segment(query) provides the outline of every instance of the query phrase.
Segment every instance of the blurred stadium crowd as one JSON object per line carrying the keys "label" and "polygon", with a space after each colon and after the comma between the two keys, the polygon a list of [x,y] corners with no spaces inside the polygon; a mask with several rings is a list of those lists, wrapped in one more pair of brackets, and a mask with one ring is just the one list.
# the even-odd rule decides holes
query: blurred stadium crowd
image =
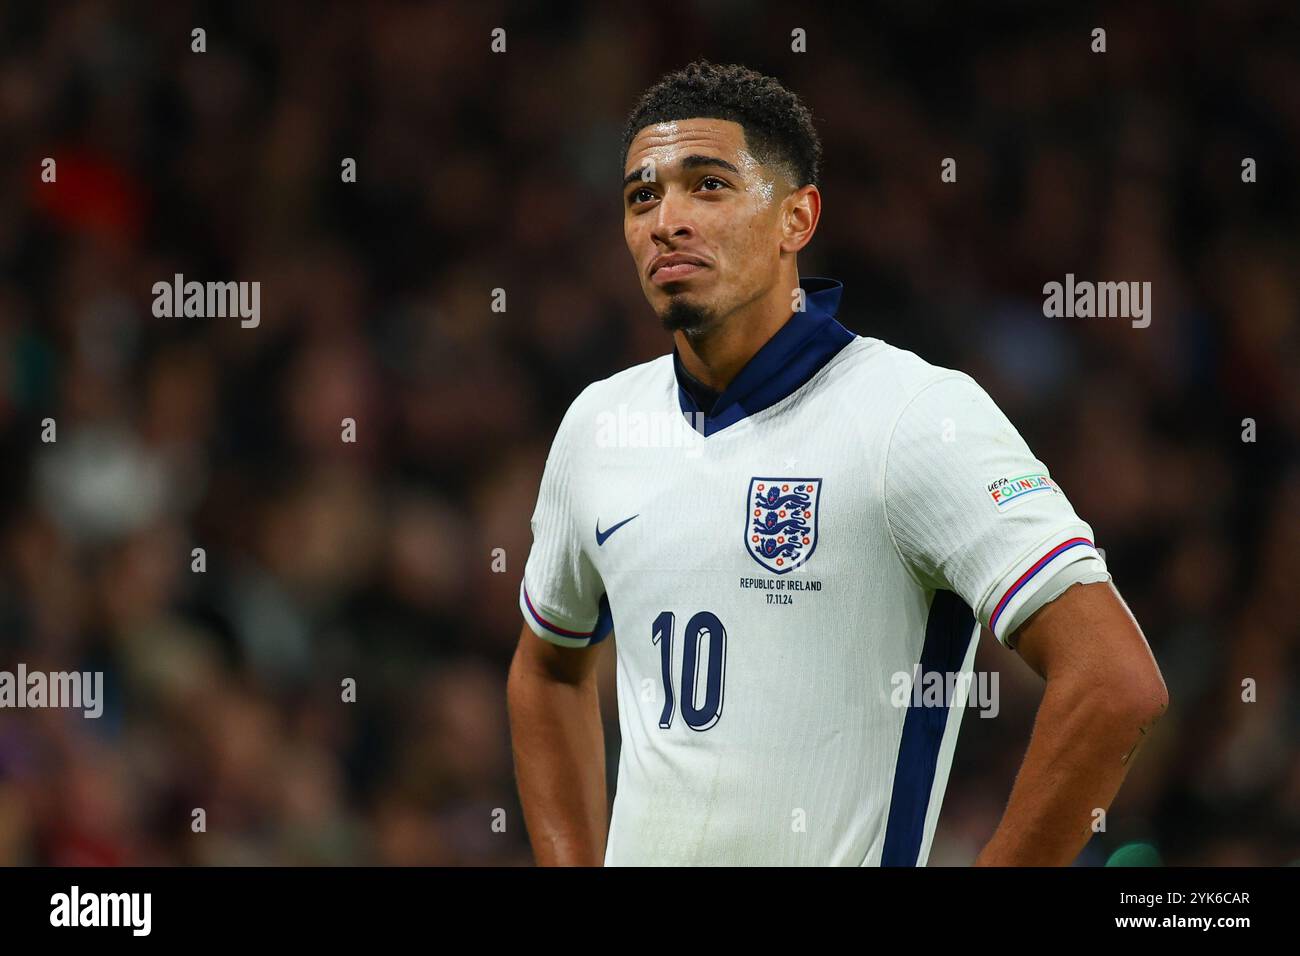
{"label": "blurred stadium crowd", "polygon": [[[973,374],[1004,408],[1089,523],[1163,668],[1173,702],[1081,863],[1104,863],[1123,844],[1150,844],[1165,864],[1280,864],[1300,860],[1300,469],[1300,290],[1300,36],[1288,3],[1249,13],[1234,3],[1121,5],[1049,18],[1037,5],[1012,3],[960,24],[929,3],[881,3],[861,21],[776,4],[670,2],[649,16],[587,4],[114,3],[8,4],[0,15],[0,669],[103,670],[108,688],[102,719],[59,710],[0,711],[0,864],[513,864],[531,861],[514,788],[504,701],[505,670],[521,625],[516,602],[538,481],[554,426],[582,386],[671,347],[642,298],[622,237],[617,136],[638,92],[697,55],[774,73],[806,99],[823,133],[825,211],[800,273],[844,280],[844,324]],[[931,864],[968,864],[995,826],[1029,736],[1041,684],[1025,664],[986,637],[976,666],[1002,671],[1000,717],[966,716]],[[1041,285],[1065,278],[1151,281],[1155,316],[1145,330],[1120,319],[1045,319]],[[262,320],[154,318],[152,284],[186,279],[261,281]],[[611,778],[618,752],[611,669],[604,684]],[[808,30],[809,54],[788,52],[793,27]],[[489,30],[507,28],[508,52],[489,53]],[[1108,52],[1091,54],[1089,32],[1106,27]],[[941,158],[957,159],[958,182],[940,182]],[[190,52],[192,28],[207,29],[207,53]],[[57,159],[57,182],[40,181],[42,158]],[[340,182],[343,158],[357,160],[357,183]],[[1241,182],[1245,156],[1258,161],[1258,183]],[[340,442],[345,417],[357,420],[357,443]],[[507,312],[490,311],[494,288],[507,290]],[[57,442],[41,442],[43,419],[56,420]],[[356,703],[339,700],[347,677],[357,680]],[[1242,703],[1243,679],[1257,682],[1257,702]],[[206,810],[206,833],[192,832],[193,809]]]}

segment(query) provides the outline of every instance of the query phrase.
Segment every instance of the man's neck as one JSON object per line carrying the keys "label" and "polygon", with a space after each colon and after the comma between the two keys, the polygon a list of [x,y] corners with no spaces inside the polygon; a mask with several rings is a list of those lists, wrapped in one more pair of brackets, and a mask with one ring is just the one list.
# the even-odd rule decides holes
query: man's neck
{"label": "man's neck", "polygon": [[674,332],[674,339],[681,361],[687,372],[705,386],[719,393],[723,392],[752,358],[793,315],[793,290],[798,284],[797,274],[788,290],[783,282],[776,284],[769,293],[745,304],[724,318],[705,334],[690,338],[681,330]]}

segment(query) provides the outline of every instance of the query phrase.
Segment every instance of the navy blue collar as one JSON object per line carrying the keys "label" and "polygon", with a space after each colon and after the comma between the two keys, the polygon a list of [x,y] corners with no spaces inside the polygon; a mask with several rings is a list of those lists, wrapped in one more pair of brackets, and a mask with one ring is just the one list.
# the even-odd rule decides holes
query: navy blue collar
{"label": "navy blue collar", "polygon": [[692,381],[674,347],[673,359],[681,411],[698,431],[698,414],[703,413],[703,433],[706,437],[771,406],[792,394],[805,384],[856,336],[834,319],[844,287],[841,282],[829,278],[807,277],[799,283],[805,291],[805,311],[793,313],[781,328],[762,346],[709,408],[701,408],[684,383]]}

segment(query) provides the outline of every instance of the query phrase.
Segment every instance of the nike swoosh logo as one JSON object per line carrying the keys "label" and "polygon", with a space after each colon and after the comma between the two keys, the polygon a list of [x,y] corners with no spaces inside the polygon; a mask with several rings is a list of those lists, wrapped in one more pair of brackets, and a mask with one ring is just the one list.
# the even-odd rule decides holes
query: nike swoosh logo
{"label": "nike swoosh logo", "polygon": [[596,538],[598,547],[602,546],[609,537],[622,527],[640,515],[638,514],[628,518],[611,527],[606,531],[602,533],[599,527],[599,519],[596,526]]}

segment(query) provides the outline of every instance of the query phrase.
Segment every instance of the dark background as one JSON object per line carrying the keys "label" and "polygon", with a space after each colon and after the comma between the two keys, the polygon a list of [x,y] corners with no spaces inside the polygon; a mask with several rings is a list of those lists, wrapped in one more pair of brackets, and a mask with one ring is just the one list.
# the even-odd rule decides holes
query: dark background
{"label": "dark background", "polygon": [[[824,141],[823,220],[799,272],[844,280],[844,324],[974,375],[1002,406],[1090,524],[1162,667],[1173,700],[1081,863],[1102,864],[1128,843],[1149,844],[1165,864],[1279,864],[1300,861],[1299,345],[1300,35],[1294,3],[981,4],[972,13],[914,0],[872,4],[868,13],[787,3],[544,3],[6,3],[0,21],[0,668],[104,670],[109,702],[98,722],[68,711],[0,711],[0,864],[529,863],[511,767],[503,679],[521,625],[516,598],[544,456],[564,408],[587,383],[670,349],[640,291],[621,233],[619,138],[626,113],[646,85],[697,56],[771,72],[805,98]],[[1019,658],[985,638],[976,667],[1001,671],[1001,715],[966,716],[931,863],[967,864],[994,830],[1027,742],[1042,684]],[[151,287],[180,271],[188,279],[261,281],[262,321],[153,317]],[[1077,278],[1153,283],[1153,321],[1044,318],[1042,285]],[[618,747],[611,668],[604,681],[612,776]],[[507,29],[507,53],[489,52],[492,28]],[[340,442],[342,418],[357,419],[358,443]],[[1107,53],[1089,52],[1094,26],[1107,29]],[[942,158],[958,160],[958,182],[940,182]],[[207,29],[207,53],[190,52],[192,28]],[[57,159],[57,183],[40,182],[42,158]],[[807,30],[809,53],[789,51],[795,27]],[[358,182],[340,182],[342,158],[357,160]],[[1258,183],[1241,182],[1245,156],[1258,161]],[[190,832],[194,807],[207,810],[207,833]],[[357,679],[357,702],[339,701],[345,677]],[[40,442],[44,418],[57,421],[57,443]],[[189,570],[195,546],[207,551],[206,573]],[[507,312],[489,310],[494,288],[507,290]],[[1241,702],[1244,678],[1258,682],[1258,702]],[[1257,442],[1242,442],[1243,418],[1256,420]],[[491,572],[494,548],[505,549],[507,572]]]}

